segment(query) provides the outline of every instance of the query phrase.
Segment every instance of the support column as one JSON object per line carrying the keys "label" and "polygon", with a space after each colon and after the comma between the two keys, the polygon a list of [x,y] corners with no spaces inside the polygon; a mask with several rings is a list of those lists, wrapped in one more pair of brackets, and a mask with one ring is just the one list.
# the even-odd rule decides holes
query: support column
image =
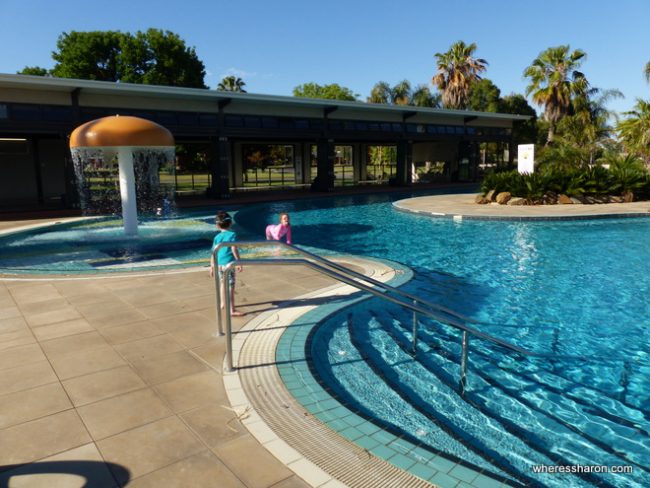
{"label": "support column", "polygon": [[134,236],[138,234],[137,207],[134,169],[133,164],[133,147],[120,147],[118,151],[118,156],[119,178],[124,230],[126,235]]}
{"label": "support column", "polygon": [[312,184],[311,189],[313,191],[333,191],[334,187],[334,169],[335,147],[333,139],[319,139],[317,143],[317,175]]}
{"label": "support column", "polygon": [[412,152],[413,143],[409,140],[399,140],[397,146],[397,170],[395,178],[390,180],[392,186],[407,186],[411,184],[411,174]]}
{"label": "support column", "polygon": [[231,156],[230,143],[227,137],[219,137],[215,144],[216,148],[215,158],[213,158],[213,162],[216,163],[216,169],[211,166],[213,186],[212,184],[213,197],[221,199],[228,199],[231,197],[230,188],[230,183],[229,170],[231,163]]}

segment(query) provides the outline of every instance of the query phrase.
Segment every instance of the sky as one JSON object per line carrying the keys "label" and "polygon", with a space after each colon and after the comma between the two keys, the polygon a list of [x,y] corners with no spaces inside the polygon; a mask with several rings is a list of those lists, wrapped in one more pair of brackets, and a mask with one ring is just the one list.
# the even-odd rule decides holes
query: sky
{"label": "sky", "polygon": [[249,93],[291,95],[294,87],[309,82],[321,84],[337,83],[348,88],[365,100],[376,82],[385,81],[393,85],[406,78],[412,85],[429,84],[436,70],[434,53],[443,53],[457,40],[477,44],[476,57],[484,58],[490,64],[483,76],[494,81],[503,96],[513,93],[524,93],[527,85],[522,73],[545,48],[567,44],[587,52],[587,57],[581,68],[592,86],[602,89],[619,89],[625,97],[609,103],[608,107],[618,112],[631,110],[637,98],[650,99],[650,85],[643,76],[643,68],[650,59],[650,0],[446,0],[373,1],[361,0],[296,1],[292,0],[184,0],[175,2],[143,0],[92,2],[85,0],[0,0],[0,73],[15,73],[27,66],[53,67],[52,52],[61,33],[73,31],[114,30],[133,33],[151,28],[169,30],[179,35],[189,47],[193,47],[206,68],[205,84],[213,89],[225,75],[241,76]]}

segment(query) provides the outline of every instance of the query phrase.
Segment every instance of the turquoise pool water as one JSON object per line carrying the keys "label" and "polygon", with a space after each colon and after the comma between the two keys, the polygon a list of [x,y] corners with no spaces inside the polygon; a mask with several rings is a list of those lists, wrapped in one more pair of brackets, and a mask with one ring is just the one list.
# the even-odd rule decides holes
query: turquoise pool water
{"label": "turquoise pool water", "polygon": [[[281,210],[291,214],[296,242],[333,252],[345,252],[394,260],[410,266],[416,277],[402,288],[458,311],[479,322],[479,329],[551,358],[525,359],[478,340],[471,341],[468,390],[462,396],[458,388],[460,337],[454,329],[421,318],[420,344],[415,358],[409,353],[411,314],[372,299],[331,316],[311,337],[312,370],[343,404],[403,438],[455,459],[463,459],[468,467],[507,479],[512,485],[641,487],[650,485],[649,361],[650,219],[619,219],[529,222],[453,220],[399,213],[383,197],[359,198],[276,204],[241,212],[238,221],[255,235]],[[543,466],[562,466],[573,473],[539,473]],[[610,472],[631,469],[631,473]]]}

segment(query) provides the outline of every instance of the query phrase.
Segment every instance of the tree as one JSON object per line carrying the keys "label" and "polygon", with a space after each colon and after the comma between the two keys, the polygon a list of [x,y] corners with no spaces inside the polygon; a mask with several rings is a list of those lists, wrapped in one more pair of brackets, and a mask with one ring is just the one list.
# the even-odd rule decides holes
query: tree
{"label": "tree", "polygon": [[442,92],[442,100],[444,108],[457,109],[466,109],[469,99],[469,93],[472,83],[481,79],[480,74],[486,70],[487,61],[480,58],[474,58],[473,55],[477,48],[475,42],[467,45],[462,41],[456,41],[446,53],[434,53],[437,60],[437,73],[432,79],[433,84]]}
{"label": "tree", "polygon": [[27,66],[17,73],[18,74],[37,76],[43,76],[45,77],[52,76],[50,71],[44,68],[43,68],[36,66],[31,67]]}
{"label": "tree", "polygon": [[535,143],[537,139],[537,115],[535,109],[531,107],[525,97],[520,94],[512,94],[500,99],[499,104],[498,112],[502,113],[524,115],[531,116],[531,119],[524,122],[515,123],[512,130],[513,143],[518,144],[522,144]]}
{"label": "tree", "polygon": [[370,95],[367,99],[368,103],[374,103],[428,107],[440,107],[440,98],[439,94],[432,94],[428,87],[419,84],[415,89],[411,89],[411,85],[408,80],[404,80],[392,87],[384,81],[377,82],[372,89]]}
{"label": "tree", "polygon": [[544,117],[549,126],[546,144],[552,143],[557,124],[562,117],[570,114],[572,110],[572,103],[575,98],[584,96],[588,88],[588,83],[583,73],[578,70],[586,55],[582,50],[577,49],[571,53],[569,45],[548,48],[542,52],[524,72],[524,76],[531,80],[526,90],[526,95],[532,95],[533,102],[544,107]]}
{"label": "tree", "polygon": [[644,70],[644,75],[647,81],[650,83],[650,61],[645,65]]}
{"label": "tree", "polygon": [[217,86],[217,90],[234,92],[247,93],[243,88],[246,84],[241,78],[233,76],[225,76]]}
{"label": "tree", "polygon": [[415,106],[421,107],[440,108],[441,95],[438,93],[433,94],[428,87],[424,85],[418,85],[413,91],[411,97],[411,104]]}
{"label": "tree", "polygon": [[297,86],[293,90],[293,96],[298,97],[309,98],[326,99],[339,100],[356,101],[358,96],[352,92],[349,88],[343,87],[335,83],[322,86],[312,82]]}
{"label": "tree", "polygon": [[648,101],[638,98],[634,110],[622,113],[627,117],[623,120],[619,122],[616,129],[625,148],[630,152],[638,155],[644,159],[647,165],[650,163],[650,99]]}
{"label": "tree", "polygon": [[383,81],[380,81],[374,85],[371,91],[370,95],[367,100],[368,103],[372,103],[387,104],[391,103],[392,99],[392,90],[389,84]]}
{"label": "tree", "polygon": [[411,86],[409,81],[405,79],[398,83],[393,87],[391,91],[392,95],[392,103],[396,105],[409,105],[411,101]]}
{"label": "tree", "polygon": [[150,29],[145,32],[138,31],[135,35],[114,31],[71,32],[62,34],[57,41],[57,50],[51,54],[56,63],[52,71],[52,76],[58,77],[144,84],[206,88],[204,84],[205,68],[197,56],[194,48],[187,48],[183,40],[173,32],[154,29]]}
{"label": "tree", "polygon": [[207,88],[204,83],[205,69],[203,62],[199,60],[194,48],[186,47],[184,40],[173,32],[156,29],[149,29],[145,32],[137,32],[135,36],[128,34],[124,35],[121,55],[119,60],[122,77],[120,81],[133,83],[196,88]]}
{"label": "tree", "polygon": [[498,112],[500,103],[500,89],[490,80],[485,78],[473,82],[470,86],[467,108],[477,111],[486,112]]}

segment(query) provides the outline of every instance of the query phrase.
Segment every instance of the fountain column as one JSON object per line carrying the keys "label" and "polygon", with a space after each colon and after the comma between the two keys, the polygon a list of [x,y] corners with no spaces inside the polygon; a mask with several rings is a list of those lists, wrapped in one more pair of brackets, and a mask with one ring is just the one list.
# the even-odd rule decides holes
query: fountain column
{"label": "fountain column", "polygon": [[133,165],[133,149],[130,147],[119,147],[118,153],[119,179],[124,231],[126,235],[136,236],[138,232],[137,203],[134,168]]}

